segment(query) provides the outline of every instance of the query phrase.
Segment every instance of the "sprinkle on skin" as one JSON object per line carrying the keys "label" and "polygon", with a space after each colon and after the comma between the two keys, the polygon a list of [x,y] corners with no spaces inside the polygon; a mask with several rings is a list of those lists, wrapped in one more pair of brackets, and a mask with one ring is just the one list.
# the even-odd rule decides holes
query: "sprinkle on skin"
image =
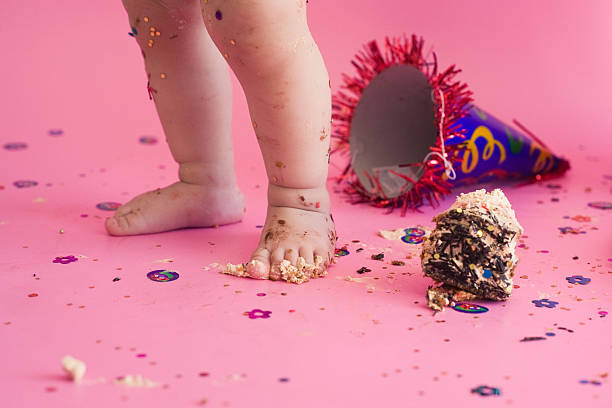
{"label": "sprinkle on skin", "polygon": [[165,79],[167,78],[167,74],[165,73],[161,73],[160,76],[161,79]]}
{"label": "sprinkle on skin", "polygon": [[280,161],[276,161],[275,165],[277,166],[275,167],[281,168],[285,167],[283,163]]}
{"label": "sprinkle on skin", "polygon": [[256,129],[258,125],[257,124],[254,120],[252,123],[254,129]]}
{"label": "sprinkle on skin", "polygon": [[223,56],[227,59],[229,59],[229,55],[226,53],[224,53]]}
{"label": "sprinkle on skin", "polygon": [[231,38],[230,43],[233,47],[234,46],[236,45],[236,41],[232,39]]}
{"label": "sprinkle on skin", "polygon": [[149,22],[149,17],[145,16],[143,19],[144,22]]}

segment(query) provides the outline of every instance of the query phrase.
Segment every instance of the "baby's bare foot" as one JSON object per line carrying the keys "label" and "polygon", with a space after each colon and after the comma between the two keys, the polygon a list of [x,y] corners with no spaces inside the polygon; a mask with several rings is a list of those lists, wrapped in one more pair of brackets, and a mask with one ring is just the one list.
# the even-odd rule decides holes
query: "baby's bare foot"
{"label": "baby's bare foot", "polygon": [[106,229],[110,235],[135,235],[160,232],[189,227],[204,227],[234,223],[240,221],[243,217],[245,209],[244,197],[237,187],[207,187],[196,184],[190,184],[180,181],[164,188],[141,194],[119,208],[113,217],[106,220]]}
{"label": "baby's bare foot", "polygon": [[329,212],[329,200],[327,191],[323,188],[314,190],[305,190],[284,188],[276,186],[270,186],[268,211],[261,237],[257,248],[252,255],[251,261],[247,266],[247,273],[254,278],[279,280],[281,272],[279,266],[283,260],[289,261],[291,265],[297,265],[299,257],[303,258],[306,264],[315,265],[317,257],[321,257],[323,264],[319,267],[323,270],[332,262],[336,240],[336,236],[334,224]]}

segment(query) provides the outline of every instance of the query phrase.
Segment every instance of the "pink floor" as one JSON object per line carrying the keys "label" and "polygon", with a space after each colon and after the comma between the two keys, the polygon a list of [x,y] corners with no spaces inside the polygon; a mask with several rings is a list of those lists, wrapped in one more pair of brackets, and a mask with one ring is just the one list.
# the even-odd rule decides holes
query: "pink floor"
{"label": "pink floor", "polygon": [[[263,164],[246,159],[256,146],[242,93],[236,88],[234,118],[239,181],[248,198],[248,213],[242,223],[217,229],[197,229],[118,239],[105,234],[102,222],[111,212],[95,208],[101,202],[124,202],[137,193],[171,183],[177,174],[151,103],[147,98],[141,60],[119,0],[108,2],[24,2],[9,0],[2,5],[2,60],[1,144],[23,142],[26,149],[0,149],[0,269],[3,281],[0,291],[1,407],[192,407],[373,407],[507,406],[526,407],[611,407],[612,345],[610,325],[612,309],[612,222],[610,210],[589,207],[588,202],[612,202],[612,119],[609,96],[612,92],[609,18],[611,2],[513,2],[492,8],[489,1],[429,2],[309,1],[312,30],[325,57],[336,92],[343,72],[352,72],[349,61],[362,44],[373,38],[416,32],[435,48],[443,64],[458,63],[479,104],[507,121],[517,117],[572,163],[573,169],[561,180],[519,188],[503,185],[525,230],[513,296],[505,303],[478,302],[490,311],[472,315],[449,309],[434,316],[423,300],[429,280],[422,276],[418,257],[420,246],[382,240],[376,231],[422,225],[431,229],[432,208],[403,217],[362,205],[352,206],[330,179],[340,244],[348,249],[326,278],[298,286],[277,282],[246,280],[218,274],[212,264],[247,260],[265,216]],[[67,353],[85,361],[89,369],[81,386],[71,383],[61,371],[60,360]],[[161,385],[150,389],[122,388],[111,381],[127,374],[141,374]],[[179,280],[161,283],[147,279],[147,272],[160,269],[179,272]],[[536,307],[532,301],[546,298],[559,302],[554,308]],[[257,309],[271,312],[268,318],[251,319],[245,313]],[[585,285],[568,283],[573,274],[592,279]],[[55,257],[75,256],[75,263],[53,263]],[[13,183],[34,180],[38,186],[17,188]],[[331,176],[337,174],[342,160],[332,159]],[[158,139],[157,145],[138,142],[147,135]],[[583,232],[562,234],[560,227],[572,227]],[[364,265],[373,271],[360,275],[355,272]],[[391,266],[392,260],[403,260],[406,266]],[[383,262],[369,259],[382,251]],[[452,201],[452,196],[440,204],[444,210]],[[527,336],[545,339],[520,342]]]}

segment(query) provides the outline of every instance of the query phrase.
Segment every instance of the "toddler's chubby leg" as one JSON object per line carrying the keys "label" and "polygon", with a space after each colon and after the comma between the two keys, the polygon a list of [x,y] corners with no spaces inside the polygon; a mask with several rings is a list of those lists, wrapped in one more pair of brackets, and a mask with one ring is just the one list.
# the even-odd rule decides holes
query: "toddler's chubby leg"
{"label": "toddler's chubby leg", "polygon": [[247,268],[251,277],[279,279],[279,269],[275,266],[285,259],[295,264],[298,257],[303,257],[307,263],[313,264],[316,256],[321,256],[326,265],[332,261],[336,238],[334,224],[331,218],[329,196],[325,185],[327,176],[330,135],[331,101],[329,78],[320,53],[307,27],[306,0],[201,0],[204,22],[213,40],[241,82],[246,95],[254,128],[262,151],[269,180],[267,217],[259,244]]}
{"label": "toddler's chubby leg", "polygon": [[151,233],[186,227],[210,226],[236,222],[242,219],[244,211],[244,199],[237,186],[234,170],[231,128],[231,83],[227,64],[209,36],[203,24],[199,0],[123,0],[135,40],[141,48],[149,81],[149,91],[155,103],[173,157],[179,164],[179,181],[167,187],[140,195],[118,209],[114,217],[107,220],[106,227],[111,235],[127,235]]}

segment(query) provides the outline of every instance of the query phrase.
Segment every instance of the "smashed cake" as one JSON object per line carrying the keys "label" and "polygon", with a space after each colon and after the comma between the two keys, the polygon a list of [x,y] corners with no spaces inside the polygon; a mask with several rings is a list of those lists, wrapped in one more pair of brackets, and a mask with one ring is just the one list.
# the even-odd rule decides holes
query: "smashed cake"
{"label": "smashed cake", "polygon": [[433,218],[437,226],[424,241],[421,255],[422,267],[425,274],[439,284],[429,288],[427,295],[430,307],[438,311],[452,302],[475,298],[495,300],[506,300],[511,294],[513,286],[512,280],[518,260],[515,253],[516,246],[523,233],[509,202],[500,188],[488,193],[482,189],[466,194],[461,194],[449,209]]}

